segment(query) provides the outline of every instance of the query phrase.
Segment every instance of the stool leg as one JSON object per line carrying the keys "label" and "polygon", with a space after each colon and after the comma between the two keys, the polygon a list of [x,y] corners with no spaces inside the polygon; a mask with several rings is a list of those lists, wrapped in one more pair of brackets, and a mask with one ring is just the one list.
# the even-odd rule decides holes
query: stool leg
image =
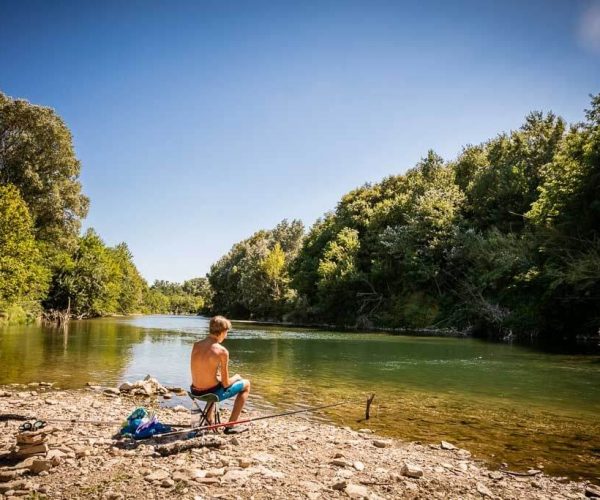
{"label": "stool leg", "polygon": [[205,413],[203,409],[200,406],[196,400],[192,400],[192,407],[190,411],[191,415],[191,427],[193,428],[202,426],[206,420]]}
{"label": "stool leg", "polygon": [[216,412],[216,407],[215,403],[211,402],[206,404],[205,409],[206,416],[208,424],[208,425],[212,425],[217,422],[216,421],[216,416],[215,418]]}

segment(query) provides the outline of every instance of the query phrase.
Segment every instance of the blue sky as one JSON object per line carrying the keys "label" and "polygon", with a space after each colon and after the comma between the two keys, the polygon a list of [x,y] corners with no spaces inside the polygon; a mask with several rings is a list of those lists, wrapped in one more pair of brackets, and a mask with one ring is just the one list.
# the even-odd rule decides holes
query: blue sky
{"label": "blue sky", "polygon": [[600,0],[345,1],[107,1],[87,2],[0,0],[0,92],[55,108],[73,132],[75,147],[83,166],[81,180],[92,205],[84,227],[93,226],[110,245],[126,240],[143,275],[151,281],[157,278],[178,281],[204,274],[234,243],[285,218],[302,220],[308,227],[352,188],[410,169],[431,147],[448,160],[454,158],[465,144],[483,141],[502,131],[518,128],[529,110],[551,110],[571,121],[581,120],[591,93],[600,92]]}

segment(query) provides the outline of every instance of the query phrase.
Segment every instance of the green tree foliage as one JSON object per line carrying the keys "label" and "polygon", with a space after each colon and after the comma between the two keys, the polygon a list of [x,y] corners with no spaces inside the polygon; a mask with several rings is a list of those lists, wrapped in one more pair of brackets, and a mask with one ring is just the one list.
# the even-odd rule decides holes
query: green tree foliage
{"label": "green tree foliage", "polygon": [[33,105],[24,100],[10,98],[0,92],[0,184],[13,184],[18,188],[32,215],[36,237],[59,248],[68,248],[76,243],[80,226],[80,220],[87,215],[88,200],[81,192],[81,186],[79,181],[80,163],[75,155],[70,132],[62,120],[52,109]]}
{"label": "green tree foliage", "polygon": [[84,235],[79,238],[75,251],[63,258],[59,270],[53,277],[49,295],[45,301],[45,306],[52,309],[69,310],[77,317],[91,317],[112,314],[126,314],[146,311],[147,285],[132,261],[133,257],[126,244],[122,243],[112,248],[106,246],[94,229],[88,229]]}
{"label": "green tree foliage", "polygon": [[539,313],[541,328],[561,332],[569,329],[589,334],[598,333],[600,322],[600,94],[591,98],[591,108],[586,113],[586,122],[572,126],[561,143],[552,161],[548,162],[542,171],[542,180],[539,190],[539,197],[532,205],[528,215],[540,238],[539,253],[540,274],[538,278],[544,292],[544,300]]}
{"label": "green tree foliage", "polygon": [[113,260],[117,263],[118,269],[119,295],[117,301],[117,312],[125,314],[132,312],[139,312],[143,309],[144,299],[144,294],[147,284],[137,269],[133,262],[133,256],[125,243],[120,243],[114,248],[109,250],[112,256]]}
{"label": "green tree foliage", "polygon": [[28,209],[17,188],[10,185],[0,186],[0,309],[7,309],[11,306],[25,304],[38,301],[44,296],[48,289],[49,273],[43,264],[40,251],[34,237],[32,220]]}
{"label": "green tree foliage", "polygon": [[531,113],[517,131],[501,134],[483,144],[467,146],[456,160],[446,163],[432,151],[413,169],[402,175],[387,177],[381,183],[363,186],[342,197],[335,210],[314,223],[291,267],[292,284],[299,294],[295,317],[313,320],[363,325],[376,324],[395,326],[456,326],[500,336],[513,335],[559,337],[599,333],[600,319],[600,96],[595,96],[585,122],[566,128],[564,121],[553,114]]}
{"label": "green tree foliage", "polygon": [[245,240],[234,245],[230,251],[211,267],[208,278],[214,293],[212,311],[216,313],[227,314],[234,317],[275,318],[281,317],[289,311],[295,298],[295,292],[290,288],[289,267],[291,262],[295,257],[300,247],[304,231],[303,224],[299,221],[289,222],[285,219],[272,230],[261,230]]}
{"label": "green tree foliage", "polygon": [[98,316],[103,314],[116,313],[119,309],[118,299],[120,295],[119,278],[121,269],[112,251],[108,248],[94,230],[90,229],[78,240],[78,248],[66,262],[60,272],[55,277],[48,304],[56,308],[65,310],[70,309],[75,316],[82,317]]}
{"label": "green tree foliage", "polygon": [[465,212],[471,223],[479,229],[487,229],[495,226],[504,231],[518,231],[524,227],[524,216],[529,210],[532,203],[536,200],[544,166],[552,160],[563,137],[565,122],[551,113],[546,115],[536,112],[529,115],[520,129],[509,134],[502,134],[480,146],[466,148],[454,165],[457,175],[457,182],[464,191],[466,196]]}
{"label": "green tree foliage", "polygon": [[181,284],[162,280],[156,280],[150,289],[146,298],[146,303],[148,306],[149,312],[175,314],[199,314],[205,311],[212,297],[212,291],[206,278],[194,278]]}

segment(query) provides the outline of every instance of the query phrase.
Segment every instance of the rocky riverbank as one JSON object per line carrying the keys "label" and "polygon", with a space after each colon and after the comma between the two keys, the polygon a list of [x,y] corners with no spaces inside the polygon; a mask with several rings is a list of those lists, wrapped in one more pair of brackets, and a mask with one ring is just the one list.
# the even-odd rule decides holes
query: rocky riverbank
{"label": "rocky riverbank", "polygon": [[[199,447],[166,456],[160,455],[157,441],[130,442],[115,438],[120,426],[116,424],[100,425],[81,421],[121,422],[138,405],[156,410],[162,422],[188,424],[191,417],[186,407],[160,408],[160,401],[171,394],[148,396],[150,382],[145,385],[106,389],[99,387],[68,391],[53,390],[50,385],[4,386],[0,391],[0,498],[20,496],[31,498],[102,498],[106,499],[139,498],[235,499],[322,498],[440,498],[575,499],[600,495],[600,488],[584,482],[570,482],[547,476],[537,469],[519,475],[507,470],[490,470],[470,457],[470,453],[449,443],[402,442],[376,436],[367,429],[357,431],[314,422],[304,415],[258,421],[247,425],[248,431],[235,437],[219,433],[208,438],[214,447]],[[19,421],[10,418],[21,415],[47,419],[75,420],[79,423],[51,421],[43,430],[45,446],[37,454],[24,459],[15,456]],[[32,432],[31,442],[40,437]]]}

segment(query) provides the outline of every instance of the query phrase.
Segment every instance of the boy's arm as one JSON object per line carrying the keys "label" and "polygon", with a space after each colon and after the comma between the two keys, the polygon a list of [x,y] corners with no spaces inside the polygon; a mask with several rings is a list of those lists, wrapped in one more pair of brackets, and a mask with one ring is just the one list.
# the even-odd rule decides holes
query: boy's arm
{"label": "boy's arm", "polygon": [[229,378],[228,366],[229,358],[229,352],[224,348],[220,355],[221,377],[221,383],[224,388],[229,387],[232,383]]}

